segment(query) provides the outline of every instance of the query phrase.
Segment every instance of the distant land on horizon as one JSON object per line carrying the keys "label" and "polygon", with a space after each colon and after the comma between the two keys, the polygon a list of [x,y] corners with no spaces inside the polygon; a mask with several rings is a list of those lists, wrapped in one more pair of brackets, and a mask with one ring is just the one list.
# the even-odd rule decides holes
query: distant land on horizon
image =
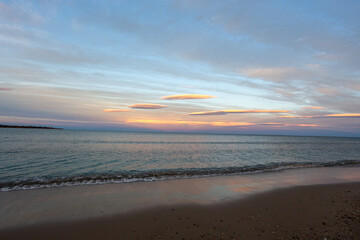
{"label": "distant land on horizon", "polygon": [[63,130],[63,128],[45,127],[47,126],[26,126],[10,125],[4,125],[0,124],[0,128],[23,128],[38,129],[52,129]]}

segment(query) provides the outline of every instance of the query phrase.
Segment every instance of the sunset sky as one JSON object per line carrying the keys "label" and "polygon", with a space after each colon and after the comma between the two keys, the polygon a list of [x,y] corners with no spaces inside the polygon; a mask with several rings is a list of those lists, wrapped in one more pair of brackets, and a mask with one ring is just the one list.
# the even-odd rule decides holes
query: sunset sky
{"label": "sunset sky", "polygon": [[0,1],[0,124],[57,126],[72,129],[99,129],[110,130],[270,134],[360,136],[360,1],[267,1],[210,1],[206,0],[162,1]]}

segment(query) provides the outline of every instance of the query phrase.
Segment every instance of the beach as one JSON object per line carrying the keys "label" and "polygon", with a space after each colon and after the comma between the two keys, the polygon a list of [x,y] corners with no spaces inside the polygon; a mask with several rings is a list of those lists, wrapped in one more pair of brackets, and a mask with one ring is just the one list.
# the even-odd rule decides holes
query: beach
{"label": "beach", "polygon": [[0,149],[0,239],[297,239],[359,239],[360,159],[360,138],[230,135],[149,133],[135,133],[67,130],[59,131],[46,131],[42,129],[1,129],[2,141]]}
{"label": "beach", "polygon": [[178,1],[118,1],[0,0],[0,64],[0,240],[92,240],[120,239],[127,240],[175,239],[179,240],[264,239],[321,240],[360,239],[360,1]]}
{"label": "beach", "polygon": [[358,167],[330,167],[331,168],[285,170],[277,173],[254,174],[245,176],[209,177],[204,178],[122,184],[111,184],[40,189],[22,191],[0,192],[0,201],[2,205],[0,239],[360,239],[360,179]]}
{"label": "beach", "polygon": [[160,207],[126,213],[109,217],[99,217],[86,220],[55,223],[16,228],[0,231],[0,239],[359,239],[360,233],[360,183],[343,184],[320,185],[290,188],[268,192],[245,199],[207,206],[195,205],[176,205]]}

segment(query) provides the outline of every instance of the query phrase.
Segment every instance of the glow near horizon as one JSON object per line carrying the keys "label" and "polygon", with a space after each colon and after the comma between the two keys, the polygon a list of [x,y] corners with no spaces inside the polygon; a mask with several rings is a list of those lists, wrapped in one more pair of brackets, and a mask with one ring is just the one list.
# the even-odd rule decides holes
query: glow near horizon
{"label": "glow near horizon", "polygon": [[344,2],[330,1],[305,2],[301,1],[223,1],[131,1],[75,1],[0,1],[0,123],[25,124],[43,124],[76,128],[98,128],[128,130],[151,130],[241,133],[283,133],[330,134],[334,131],[340,134],[360,136],[360,17],[360,3],[353,1]]}

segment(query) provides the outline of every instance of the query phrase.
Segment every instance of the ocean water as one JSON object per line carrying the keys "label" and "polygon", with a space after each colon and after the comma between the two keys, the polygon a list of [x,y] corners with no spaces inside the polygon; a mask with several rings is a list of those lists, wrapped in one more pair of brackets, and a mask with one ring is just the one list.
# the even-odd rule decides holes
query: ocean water
{"label": "ocean water", "polygon": [[0,129],[0,191],[7,191],[25,189],[90,184],[119,183],[139,181],[149,181],[222,175],[249,174],[267,171],[280,171],[284,169],[335,166],[360,164],[360,138],[322,137],[272,136],[236,135],[194,134],[153,133],[136,133],[93,131],[28,129]]}

